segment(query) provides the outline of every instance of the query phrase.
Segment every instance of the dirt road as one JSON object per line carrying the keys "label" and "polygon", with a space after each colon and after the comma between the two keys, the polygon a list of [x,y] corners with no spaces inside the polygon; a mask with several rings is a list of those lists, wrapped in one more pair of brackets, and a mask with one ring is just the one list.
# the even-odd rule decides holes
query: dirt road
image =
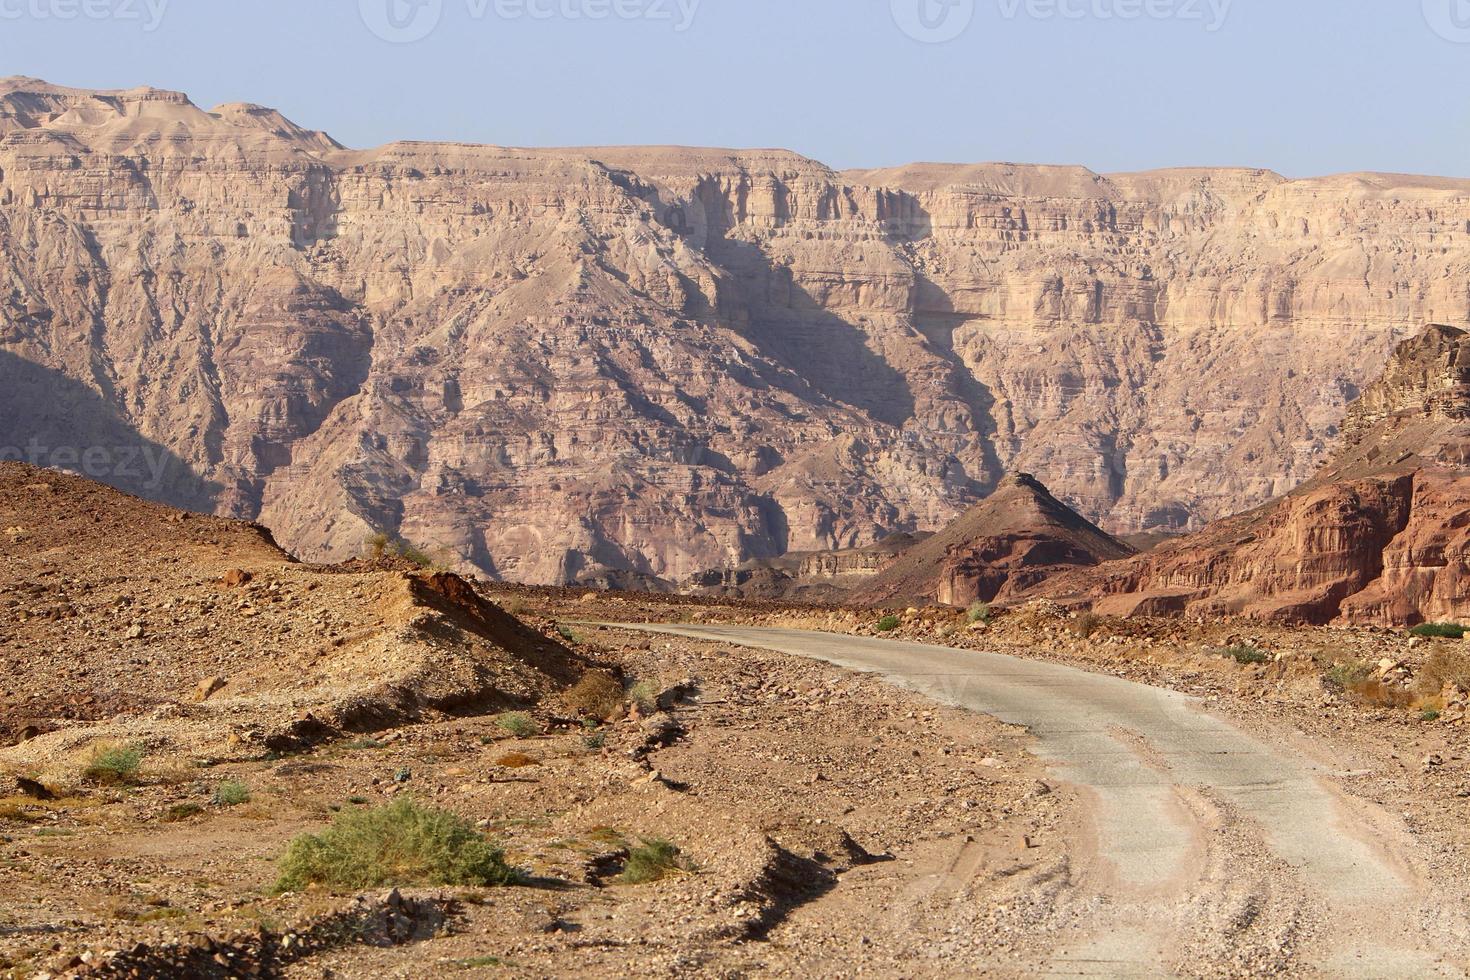
{"label": "dirt road", "polygon": [[[1066,923],[1040,971],[1049,975],[1156,976],[1219,971],[1233,961],[1260,963],[1263,956],[1295,975],[1387,977],[1465,976],[1464,910],[1443,908],[1430,892],[1424,860],[1402,819],[1376,805],[1344,795],[1333,784],[1329,751],[1269,743],[1209,714],[1195,698],[1051,663],[905,642],[800,631],[711,626],[661,626],[648,631],[777,651],[870,673],[947,704],[968,708],[1030,729],[1040,755],[1087,800],[1086,829],[1067,843],[1066,880],[1047,904],[1066,911]],[[1270,916],[1269,950],[1241,950],[1236,943],[1262,944],[1261,918]]]}

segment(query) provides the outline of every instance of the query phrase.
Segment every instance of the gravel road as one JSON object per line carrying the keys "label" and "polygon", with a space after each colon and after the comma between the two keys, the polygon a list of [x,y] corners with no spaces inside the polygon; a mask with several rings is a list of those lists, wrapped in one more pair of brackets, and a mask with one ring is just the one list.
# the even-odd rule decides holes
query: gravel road
{"label": "gravel road", "polygon": [[1231,955],[1231,936],[1268,909],[1291,922],[1280,931],[1276,962],[1290,964],[1292,973],[1334,976],[1465,976],[1451,961],[1463,959],[1434,935],[1445,914],[1428,896],[1415,842],[1400,818],[1373,804],[1348,797],[1335,788],[1330,769],[1313,760],[1331,753],[1304,753],[1302,745],[1270,744],[1207,712],[1195,698],[1053,663],[914,643],[792,630],[710,626],[649,626],[650,631],[770,650],[874,674],[940,702],[976,710],[1030,730],[1042,758],[1089,803],[1089,832],[1069,843],[1075,868],[1069,907],[1085,909],[1042,968],[1052,975],[1169,976],[1198,955]]}

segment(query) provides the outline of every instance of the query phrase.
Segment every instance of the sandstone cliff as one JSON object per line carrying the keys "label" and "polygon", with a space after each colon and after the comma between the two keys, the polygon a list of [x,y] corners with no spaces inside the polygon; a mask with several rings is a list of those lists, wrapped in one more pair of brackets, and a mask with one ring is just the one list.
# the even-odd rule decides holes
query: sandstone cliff
{"label": "sandstone cliff", "polygon": [[1433,326],[1398,348],[1382,378],[1365,392],[1348,413],[1339,449],[1317,477],[1282,500],[1223,521],[1135,559],[1060,577],[1042,586],[1040,591],[1063,597],[1089,596],[1098,612],[1121,614],[1237,615],[1294,622],[1408,625],[1428,621],[1470,618],[1470,334],[1452,327]]}
{"label": "sandstone cliff", "polygon": [[1005,478],[993,494],[936,535],[903,552],[857,592],[858,601],[875,603],[908,602],[937,602],[956,606],[1011,599],[1068,568],[1089,567],[1131,556],[1134,549],[1102,532],[1055,498],[1033,476],[1021,474]]}
{"label": "sandstone cliff", "polygon": [[[533,150],[408,142],[357,152],[255,105],[199,109],[177,92],[86,92],[15,78],[0,88],[0,445],[41,447],[41,464],[70,448],[108,448],[85,472],[163,499],[268,523],[288,548],[311,559],[349,556],[382,529],[496,577],[544,583],[622,571],[676,582],[700,570],[797,552],[860,548],[893,533],[938,529],[989,492],[1006,470],[1031,471],[1085,516],[1114,532],[1190,528],[1268,500],[1305,480],[1323,461],[1345,407],[1377,372],[1407,323],[1470,317],[1470,183],[1373,174],[1291,182],[1265,171],[1180,171],[1103,177],[1080,168],[995,165],[840,173],[789,152],[668,148]],[[145,454],[157,469],[120,466],[119,449]]]}

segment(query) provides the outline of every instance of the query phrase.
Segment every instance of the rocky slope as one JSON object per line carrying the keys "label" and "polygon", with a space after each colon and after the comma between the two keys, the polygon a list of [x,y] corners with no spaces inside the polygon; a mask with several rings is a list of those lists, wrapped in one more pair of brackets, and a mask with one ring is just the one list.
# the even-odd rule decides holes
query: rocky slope
{"label": "rocky slope", "polygon": [[0,748],[1,762],[64,767],[78,749],[102,739],[145,742],[152,748],[229,757],[298,750],[324,740],[472,710],[487,711],[530,705],[573,684],[592,666],[586,659],[483,599],[462,579],[379,563],[309,566],[291,561],[260,527],[194,514],[139,500],[76,476],[0,462],[0,732]]}
{"label": "rocky slope", "polygon": [[1103,177],[1080,168],[995,165],[840,173],[789,152],[665,148],[538,150],[408,142],[354,152],[256,105],[200,109],[176,92],[84,92],[16,78],[0,84],[0,447],[174,502],[268,523],[288,548],[310,559],[345,558],[381,530],[499,578],[551,583],[618,571],[677,581],[704,569],[797,552],[864,547],[893,532],[936,530],[985,495],[1005,471],[1029,470],[1082,513],[1113,532],[1194,527],[1289,491],[1321,464],[1345,407],[1377,372],[1407,323],[1470,317],[1470,182],[1366,174],[1292,182],[1265,171],[1176,171]]}
{"label": "rocky slope", "polygon": [[1020,474],[1005,478],[995,493],[936,535],[903,552],[857,592],[858,602],[932,602],[958,606],[1011,598],[1069,568],[1090,567],[1131,556],[1134,549],[1101,531],[1056,499],[1032,475]]}
{"label": "rocky slope", "polygon": [[1398,348],[1382,378],[1354,404],[1344,424],[1341,445],[1321,473],[1291,495],[1256,510],[1223,521],[1132,560],[1061,576],[1040,589],[1054,596],[1089,596],[1098,612],[1124,614],[1239,615],[1292,622],[1403,625],[1470,618],[1470,354],[1470,334],[1453,327],[1433,326]]}

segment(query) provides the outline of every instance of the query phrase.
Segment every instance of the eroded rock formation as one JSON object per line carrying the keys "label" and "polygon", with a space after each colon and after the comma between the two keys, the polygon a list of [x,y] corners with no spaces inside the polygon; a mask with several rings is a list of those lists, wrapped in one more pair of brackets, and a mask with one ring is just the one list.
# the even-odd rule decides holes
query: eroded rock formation
{"label": "eroded rock formation", "polygon": [[540,150],[408,142],[355,152],[257,105],[199,109],[177,92],[85,92],[17,78],[0,83],[0,310],[0,448],[38,446],[43,465],[67,447],[148,450],[163,475],[95,454],[88,473],[154,496],[267,523],[293,552],[320,559],[356,554],[368,534],[382,530],[493,576],[540,583],[622,572],[677,582],[700,570],[797,552],[861,548],[893,533],[938,529],[988,493],[1004,472],[1025,469],[1110,532],[1191,527],[1266,501],[1303,481],[1322,463],[1343,413],[1412,322],[1470,318],[1470,182],[1369,174],[1291,182],[1266,171],[1180,171],[1103,177],[1080,168],[996,165],[840,173],[792,153],[657,148]]}
{"label": "eroded rock formation", "polygon": [[1033,476],[1020,474],[1005,478],[993,494],[936,535],[903,552],[858,592],[858,600],[875,603],[908,602],[936,602],[959,606],[1010,599],[1070,568],[1091,567],[1132,555],[1134,549],[1101,531],[1055,498]]}
{"label": "eroded rock formation", "polygon": [[1323,623],[1338,619],[1351,623],[1397,625],[1470,618],[1470,334],[1452,327],[1433,326],[1398,348],[1381,380],[1366,390],[1347,415],[1339,449],[1317,477],[1284,499],[1221,522],[1134,559],[1059,577],[1041,588],[1053,596],[1089,596],[1098,612],[1117,614],[1238,615],[1291,622]]}

